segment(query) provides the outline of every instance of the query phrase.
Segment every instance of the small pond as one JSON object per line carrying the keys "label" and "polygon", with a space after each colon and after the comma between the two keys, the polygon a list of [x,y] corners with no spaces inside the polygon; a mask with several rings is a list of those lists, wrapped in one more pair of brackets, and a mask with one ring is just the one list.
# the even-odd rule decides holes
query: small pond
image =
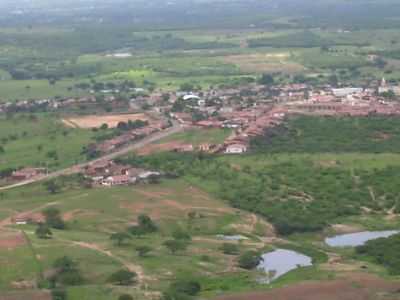
{"label": "small pond", "polygon": [[309,257],[297,252],[290,250],[282,249],[278,249],[274,251],[262,255],[263,262],[262,260],[257,269],[264,270],[268,274],[267,278],[259,281],[261,282],[268,283],[289,272],[299,267],[312,266],[312,259]]}
{"label": "small pond", "polygon": [[220,235],[215,236],[219,239],[227,241],[233,241],[248,240],[248,238],[242,235],[226,235],[218,234]]}
{"label": "small pond", "polygon": [[325,243],[332,247],[354,247],[364,245],[367,241],[376,239],[381,238],[389,237],[395,234],[399,233],[399,231],[395,230],[389,231],[368,231],[355,233],[338,235],[333,237],[327,238],[325,239]]}

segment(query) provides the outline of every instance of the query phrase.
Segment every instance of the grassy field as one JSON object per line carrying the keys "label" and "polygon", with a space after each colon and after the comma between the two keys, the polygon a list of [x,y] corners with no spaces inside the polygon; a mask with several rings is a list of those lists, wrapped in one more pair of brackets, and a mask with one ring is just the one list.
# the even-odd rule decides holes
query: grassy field
{"label": "grassy field", "polygon": [[0,154],[1,168],[16,168],[24,166],[47,166],[51,169],[56,169],[68,166],[86,158],[81,154],[82,148],[93,141],[94,135],[93,131],[78,129],[65,128],[58,117],[43,114],[39,115],[22,115],[18,114],[9,118],[4,117],[0,118],[0,142],[4,152]]}
{"label": "grassy field", "polygon": [[[238,211],[181,181],[165,181],[158,185],[112,188],[106,194],[104,189],[86,189],[67,187],[60,194],[51,195],[39,184],[19,190],[7,192],[1,203],[1,207],[7,207],[14,211],[11,215],[22,212],[39,213],[45,207],[52,205],[61,210],[68,227],[65,231],[55,230],[53,238],[49,240],[39,240],[33,233],[35,227],[28,225],[17,228],[25,231],[39,260],[40,267],[28,246],[21,245],[10,251],[5,248],[0,249],[3,260],[10,263],[10,269],[4,269],[0,278],[0,289],[10,289],[13,282],[27,282],[38,279],[39,270],[50,270],[54,260],[66,254],[78,262],[86,283],[82,286],[69,288],[69,299],[113,299],[124,290],[122,287],[104,286],[96,292],[91,293],[99,285],[104,285],[109,275],[118,269],[135,265],[146,275],[139,285],[143,289],[144,284],[149,285],[150,290],[162,290],[177,276],[196,273],[200,277],[205,277],[207,273],[216,276],[223,271],[242,272],[236,268],[236,264],[219,250],[222,241],[215,238],[215,234],[244,234],[249,236],[250,240],[239,245],[242,250],[260,245],[254,237],[255,227],[268,233],[269,225],[260,219],[254,219],[251,214]],[[116,246],[110,239],[110,233],[122,230],[135,221],[137,216],[144,213],[148,214],[161,229],[158,233],[132,239],[122,246]],[[189,231],[192,236],[192,242],[187,250],[176,255],[170,254],[162,244],[178,228]],[[151,245],[152,252],[147,257],[138,257],[133,248],[139,245]],[[147,299],[135,289],[126,287],[127,293],[138,294],[139,299]],[[196,212],[197,217],[192,220],[188,220],[188,212]],[[1,227],[0,233],[4,239],[5,229]],[[16,269],[16,263],[22,267]]]}
{"label": "grassy field", "polygon": [[[53,230],[53,239],[39,240],[34,233],[35,227],[31,225],[0,227],[0,234],[3,241],[0,245],[1,260],[8,266],[0,275],[0,290],[13,290],[17,284],[25,284],[38,280],[41,271],[48,272],[57,258],[67,255],[77,261],[85,279],[83,285],[67,287],[69,299],[103,300],[113,300],[123,293],[134,294],[137,300],[148,299],[148,294],[163,290],[176,278],[195,278],[202,286],[201,298],[211,298],[221,293],[242,292],[250,290],[261,290],[285,286],[301,281],[325,281],[348,275],[349,270],[361,272],[360,265],[353,257],[354,251],[329,248],[321,242],[325,234],[335,234],[334,230],[316,234],[296,234],[288,237],[274,240],[275,234],[270,225],[259,216],[232,208],[225,202],[219,200],[183,180],[166,180],[156,185],[142,185],[126,187],[84,189],[72,181],[66,182],[60,193],[52,195],[41,185],[34,185],[3,193],[0,202],[1,216],[0,222],[9,216],[13,216],[23,213],[36,216],[45,208],[51,206],[58,208],[67,224],[67,230]],[[225,256],[219,248],[224,242],[216,238],[216,234],[242,234],[250,239],[237,244],[241,252],[251,249],[267,252],[282,247],[298,251],[313,258],[315,265],[309,268],[301,268],[280,278],[271,285],[260,285],[254,280],[262,274],[256,271],[245,271],[237,267],[236,256]],[[110,240],[110,233],[124,230],[135,221],[139,214],[148,214],[159,227],[159,232],[139,237],[134,237],[119,247]],[[133,268],[141,273],[140,289],[131,286],[123,287],[106,284],[109,274],[122,268]],[[192,240],[187,250],[173,255],[163,246],[163,242],[171,238],[172,233],[179,228],[190,233]],[[358,229],[381,229],[377,216],[364,215],[363,217],[342,219],[341,224],[356,224]],[[33,248],[24,243],[5,249],[4,242],[9,240],[10,234],[16,234],[15,229],[24,230]],[[139,257],[134,248],[142,245],[151,246],[151,252],[145,257]],[[370,263],[369,271],[387,277],[387,271]],[[246,164],[251,162],[252,157],[245,157],[235,162],[236,167],[246,168]],[[373,156],[361,155],[358,160],[368,169]],[[277,163],[276,158],[266,157],[262,160],[258,157],[258,161],[271,166]],[[327,265],[328,255],[333,253],[341,258],[339,262]],[[335,161],[350,161],[350,156],[336,154]],[[290,156],[282,155],[277,161],[287,160]],[[394,226],[396,219],[391,219],[386,225]],[[382,155],[388,162],[395,156]],[[195,212],[196,218],[188,218],[189,212]],[[232,158],[222,157],[227,163]]]}
{"label": "grassy field", "polygon": [[175,134],[168,137],[157,142],[159,144],[171,142],[180,142],[188,144],[192,144],[193,146],[197,146],[203,143],[215,144],[219,144],[223,143],[226,138],[231,134],[231,129],[221,129],[217,128],[215,129],[205,129],[207,130],[199,129],[192,129],[184,131],[185,132]]}

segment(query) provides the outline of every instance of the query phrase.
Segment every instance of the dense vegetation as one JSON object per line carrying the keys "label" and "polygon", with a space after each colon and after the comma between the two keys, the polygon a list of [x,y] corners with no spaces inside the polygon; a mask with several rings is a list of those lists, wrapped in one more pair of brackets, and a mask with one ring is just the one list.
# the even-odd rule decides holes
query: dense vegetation
{"label": "dense vegetation", "polygon": [[[229,201],[232,206],[261,214],[274,224],[279,233],[286,234],[320,230],[342,217],[360,215],[366,208],[376,212],[386,212],[392,209],[396,212],[400,212],[399,180],[397,175],[400,169],[397,165],[380,169],[349,169],[337,161],[319,162],[307,158],[269,164],[259,163],[266,159],[273,160],[268,153],[289,151],[319,153],[324,151],[341,152],[351,151],[370,152],[397,152],[398,138],[397,134],[399,120],[378,118],[332,119],[302,117],[289,122],[289,128],[297,126],[297,134],[293,133],[294,129],[273,137],[262,151],[246,163],[238,159],[231,163],[227,159],[196,155],[186,155],[170,153],[160,154],[145,158],[131,157],[124,161],[128,163],[161,169],[171,176],[182,176],[219,197]],[[376,141],[376,137],[383,133],[391,136],[390,140]]]}
{"label": "dense vegetation", "polygon": [[294,153],[348,152],[381,153],[385,152],[398,153],[400,150],[400,119],[395,117],[387,117],[375,116],[356,118],[346,117],[334,118],[301,116],[293,118],[288,122],[277,127],[266,131],[265,135],[256,138],[252,141],[252,145],[256,152],[273,153],[279,153],[283,152]]}
{"label": "dense vegetation", "polygon": [[387,238],[382,238],[374,240],[369,241],[364,245],[356,248],[357,254],[364,256],[369,259],[376,263],[380,264],[386,267],[392,275],[400,275],[400,234],[398,234]]}
{"label": "dense vegetation", "polygon": [[298,47],[303,48],[322,47],[344,45],[352,45],[352,43],[341,43],[331,40],[324,38],[310,31],[304,31],[304,32],[274,37],[272,38],[250,39],[248,42],[250,47],[272,47],[279,48]]}

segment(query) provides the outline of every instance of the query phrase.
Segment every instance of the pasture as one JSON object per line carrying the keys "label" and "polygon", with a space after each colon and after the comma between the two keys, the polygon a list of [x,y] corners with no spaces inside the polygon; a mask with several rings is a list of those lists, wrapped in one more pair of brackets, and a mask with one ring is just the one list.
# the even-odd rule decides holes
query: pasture
{"label": "pasture", "polygon": [[[65,167],[86,159],[82,152],[83,147],[94,141],[94,133],[88,130],[66,127],[57,117],[44,114],[26,115],[18,114],[7,118],[5,117],[0,117],[0,144],[3,150],[0,154],[1,169],[12,168],[16,168],[26,166],[43,166],[52,169],[57,169]],[[64,142],[68,139],[68,143]]]}
{"label": "pasture", "polygon": [[[1,256],[8,263],[10,268],[4,269],[0,278],[0,290],[17,290],[16,283],[36,283],[41,275],[49,272],[55,259],[67,255],[79,263],[85,282],[82,286],[68,288],[69,299],[113,299],[123,291],[136,295],[140,299],[147,299],[143,293],[155,293],[165,288],[167,283],[184,274],[197,274],[202,277],[209,273],[215,276],[224,270],[241,273],[232,259],[218,250],[224,241],[216,239],[216,234],[246,234],[250,239],[237,245],[243,250],[261,246],[255,235],[261,232],[267,236],[274,236],[268,223],[251,214],[234,209],[204,192],[182,181],[174,181],[166,180],[157,185],[144,185],[125,187],[89,189],[67,186],[59,194],[51,195],[40,185],[34,185],[21,189],[7,192],[1,207],[11,207],[8,217],[24,213],[39,213],[46,207],[53,206],[60,210],[67,225],[67,230],[53,230],[53,239],[45,240],[39,239],[34,235],[34,225],[10,226],[15,230],[24,230],[28,239],[26,244],[15,245],[11,252],[7,247],[0,248]],[[110,233],[120,231],[135,223],[139,214],[148,214],[159,227],[159,232],[139,237],[133,237],[120,247],[110,240]],[[139,276],[138,291],[134,286],[126,287],[111,286],[100,288],[98,292],[89,292],[105,284],[109,274],[121,268],[135,270]],[[184,230],[190,233],[192,240],[187,250],[173,255],[162,245],[177,229]],[[141,245],[151,246],[151,252],[145,257],[138,256],[133,249]],[[0,231],[4,232],[9,229],[1,226]],[[190,212],[194,213],[194,218],[188,218]],[[28,241],[33,247],[28,247]]]}

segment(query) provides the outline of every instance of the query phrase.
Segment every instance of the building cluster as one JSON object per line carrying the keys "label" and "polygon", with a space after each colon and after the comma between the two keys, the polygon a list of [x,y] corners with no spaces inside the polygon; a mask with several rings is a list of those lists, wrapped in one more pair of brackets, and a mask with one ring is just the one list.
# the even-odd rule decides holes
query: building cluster
{"label": "building cluster", "polygon": [[109,153],[132,142],[136,141],[156,132],[163,130],[169,127],[168,122],[160,121],[156,120],[150,122],[145,126],[140,128],[129,130],[121,135],[115,137],[93,145],[91,147],[96,151],[100,153]]}
{"label": "building cluster", "polygon": [[[268,88],[255,84],[235,89],[228,89],[212,90],[199,94],[188,94],[179,98],[189,105],[183,111],[169,113],[175,119],[183,125],[205,128],[228,128],[233,129],[232,135],[228,137],[222,145],[213,145],[217,152],[233,153],[235,154],[247,152],[252,137],[264,134],[267,129],[281,124],[286,116],[292,114],[301,114],[331,116],[369,116],[374,114],[381,115],[400,115],[400,102],[388,100],[380,94],[388,90],[392,90],[395,96],[400,96],[400,87],[388,86],[383,79],[380,84],[372,88],[350,87],[334,88],[328,85],[317,88],[312,87],[306,84],[289,84]],[[201,114],[201,120],[196,120],[195,116]]]}
{"label": "building cluster", "polygon": [[11,179],[14,181],[22,181],[32,179],[41,175],[42,175],[46,174],[47,170],[46,168],[34,168],[26,167],[28,168],[24,168],[14,171],[11,175]]}
{"label": "building cluster", "polygon": [[134,183],[151,181],[160,177],[161,173],[153,171],[131,167],[131,166],[119,164],[113,161],[107,160],[101,160],[89,165],[84,171],[84,175],[88,178],[90,178],[93,184],[99,186],[105,186],[109,187],[114,186],[136,184]]}
{"label": "building cluster", "polygon": [[[144,93],[130,100],[130,110],[147,105],[158,118],[154,118],[144,127],[132,129],[126,129],[119,135],[96,144],[90,145],[89,150],[100,154],[109,153],[127,144],[164,129],[171,125],[170,121],[163,121],[162,115],[167,115],[185,127],[212,128],[229,128],[233,131],[222,144],[202,144],[195,146],[188,144],[175,145],[170,150],[180,152],[187,152],[196,151],[208,153],[217,153],[238,154],[247,152],[252,138],[263,134],[269,129],[282,123],[286,116],[294,114],[300,114],[330,116],[364,116],[377,115],[396,116],[400,114],[400,87],[388,83],[383,79],[367,87],[334,87],[327,85],[317,87],[306,84],[286,84],[270,86],[259,85],[254,83],[233,88],[229,87],[212,88],[206,91],[196,92],[165,92],[155,91],[148,94]],[[157,174],[143,170],[136,170],[107,161],[93,164],[84,172],[98,184],[110,186],[131,183],[142,180]],[[96,98],[92,96],[75,99],[26,101],[0,104],[0,111],[6,112],[9,107],[23,107],[27,109],[35,107],[50,107],[54,109],[87,103],[92,103],[96,106]],[[25,168],[12,173],[11,178],[16,181],[27,180],[43,174],[47,170],[38,168]],[[115,96],[107,96],[104,101],[117,102]]]}

